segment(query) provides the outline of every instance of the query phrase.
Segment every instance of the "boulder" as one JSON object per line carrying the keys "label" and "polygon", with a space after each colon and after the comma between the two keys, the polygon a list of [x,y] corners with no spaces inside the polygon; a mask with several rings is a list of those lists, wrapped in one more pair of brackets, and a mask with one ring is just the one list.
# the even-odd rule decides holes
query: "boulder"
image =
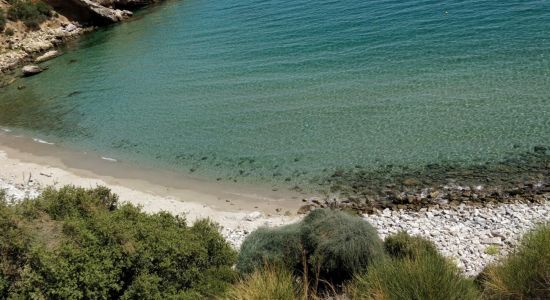
{"label": "boulder", "polygon": [[46,61],[56,57],[60,54],[59,51],[55,50],[51,50],[47,52],[40,56],[35,59],[35,62],[38,63]]}
{"label": "boulder", "polygon": [[35,75],[42,72],[43,70],[43,69],[36,65],[27,65],[22,68],[23,77],[24,76],[30,76]]}
{"label": "boulder", "polygon": [[298,214],[306,214],[313,209],[314,209],[314,205],[309,204],[301,206],[298,210],[297,213]]}
{"label": "boulder", "polygon": [[260,218],[263,215],[260,212],[256,211],[251,213],[250,213],[245,216],[244,219],[244,220],[249,221],[254,221]]}

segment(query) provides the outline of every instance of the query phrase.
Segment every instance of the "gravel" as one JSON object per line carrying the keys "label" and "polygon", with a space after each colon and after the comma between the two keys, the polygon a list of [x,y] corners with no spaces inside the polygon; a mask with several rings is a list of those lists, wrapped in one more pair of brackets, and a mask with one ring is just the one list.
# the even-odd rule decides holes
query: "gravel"
{"label": "gravel", "polygon": [[[400,231],[405,231],[412,235],[420,236],[433,241],[442,254],[454,260],[466,275],[475,276],[485,268],[488,264],[509,253],[512,248],[517,244],[523,234],[538,224],[550,221],[550,199],[546,199],[543,203],[496,204],[485,207],[466,206],[462,204],[456,207],[443,209],[428,209],[419,212],[400,210],[392,211],[388,209],[369,215],[364,215],[364,219],[376,227],[382,239]],[[492,253],[494,249],[498,249],[498,254]]]}

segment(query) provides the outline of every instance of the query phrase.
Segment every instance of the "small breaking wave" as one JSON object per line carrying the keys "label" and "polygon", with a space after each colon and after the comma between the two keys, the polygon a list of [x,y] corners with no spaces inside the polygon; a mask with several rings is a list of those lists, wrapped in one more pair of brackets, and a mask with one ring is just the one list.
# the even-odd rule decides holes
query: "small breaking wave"
{"label": "small breaking wave", "polygon": [[55,143],[48,142],[44,140],[37,138],[33,138],[33,142],[34,141],[38,143],[50,145],[54,145]]}

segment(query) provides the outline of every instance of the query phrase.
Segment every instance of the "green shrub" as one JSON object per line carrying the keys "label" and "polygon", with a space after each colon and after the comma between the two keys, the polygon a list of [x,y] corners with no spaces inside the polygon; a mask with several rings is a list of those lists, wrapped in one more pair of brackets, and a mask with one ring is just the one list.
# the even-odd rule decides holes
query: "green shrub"
{"label": "green shrub", "polygon": [[351,278],[353,274],[364,271],[372,262],[383,258],[383,245],[375,229],[366,221],[359,217],[337,211],[325,209],[321,209],[313,211],[304,218],[301,228],[302,241],[308,254],[309,267],[323,278],[336,285]]}
{"label": "green shrub", "polygon": [[285,268],[280,268],[266,265],[263,269],[259,268],[251,274],[246,276],[231,288],[227,294],[226,299],[237,300],[268,299],[289,300],[299,299],[300,291],[297,282],[292,273]]}
{"label": "green shrub", "polygon": [[20,20],[23,21],[25,25],[31,29],[35,29],[39,28],[39,25],[50,17],[51,17],[52,13],[51,7],[41,1],[20,0],[16,0],[11,3],[12,4],[8,11],[7,15],[9,20],[16,21]]}
{"label": "green shrub", "polygon": [[1,7],[0,9],[0,32],[1,32],[5,29],[6,21],[7,23],[5,13],[3,9]]}
{"label": "green shrub", "polygon": [[525,235],[517,249],[513,253],[506,257],[499,263],[488,267],[482,272],[481,283],[484,288],[484,293],[488,299],[550,299],[550,225],[541,225],[540,227]]}
{"label": "green shrub", "polygon": [[13,36],[15,33],[13,29],[12,28],[8,28],[4,30],[5,35],[8,36]]}
{"label": "green shrub", "polygon": [[[463,277],[457,267],[440,255],[431,251],[436,248],[432,246],[425,247],[430,241],[419,242],[418,238],[404,237],[403,233],[391,239],[393,245],[399,244],[398,251],[391,253],[395,256],[381,261],[370,267],[366,273],[357,275],[346,290],[352,299],[381,299],[404,300],[415,299],[419,300],[428,299],[480,299],[480,295],[473,281]],[[414,245],[403,247],[403,242],[410,240]]]}
{"label": "green shrub", "polygon": [[209,221],[200,221],[189,228],[183,218],[164,213],[149,215],[144,213],[137,207],[127,204],[119,204],[115,195],[105,188],[98,188],[90,190],[72,187],[66,187],[59,190],[47,189],[36,200],[27,200],[12,206],[4,205],[0,207],[0,279],[0,297],[50,299],[165,298],[194,299],[220,296],[235,280],[235,273],[231,269],[237,255],[220,235],[217,227]]}
{"label": "green shrub", "polygon": [[385,239],[384,244],[384,249],[391,257],[396,258],[409,258],[414,259],[417,257],[424,255],[437,255],[438,251],[433,243],[421,237],[411,236],[405,232],[399,232],[399,233],[389,236]]}
{"label": "green shrub", "polygon": [[281,265],[287,268],[292,269],[297,268],[301,270],[302,254],[302,243],[300,237],[300,224],[289,224],[291,225],[282,226],[278,228],[260,228],[251,233],[242,244],[237,262],[237,268],[241,273],[248,274],[253,273],[255,269],[259,269],[263,268],[265,264],[277,265]]}
{"label": "green shrub", "polygon": [[293,270],[296,276],[302,276],[308,280],[314,280],[311,286],[317,287],[319,283],[327,282],[331,285],[337,285],[351,278],[354,273],[362,272],[374,261],[381,259],[383,255],[382,243],[373,227],[367,222],[358,217],[349,215],[342,212],[325,209],[319,209],[312,212],[299,223],[274,229],[262,228],[252,233],[243,243],[237,265],[237,269],[244,273],[249,273],[266,263],[273,264],[281,264]]}

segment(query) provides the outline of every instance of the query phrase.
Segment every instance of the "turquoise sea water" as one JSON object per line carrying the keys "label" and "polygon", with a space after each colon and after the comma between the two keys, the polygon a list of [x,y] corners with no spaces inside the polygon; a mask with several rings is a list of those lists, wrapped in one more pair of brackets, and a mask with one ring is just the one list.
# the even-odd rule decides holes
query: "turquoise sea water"
{"label": "turquoise sea water", "polygon": [[395,164],[412,166],[450,161],[467,163],[497,160],[513,152],[525,151],[538,144],[547,144],[550,139],[550,1],[407,1],[211,0],[168,1],[141,14],[132,21],[92,33],[66,49],[66,54],[46,64],[50,70],[0,90],[0,125],[77,149],[93,150],[105,156],[189,172],[215,178],[270,181],[301,181],[328,174],[332,169]]}

